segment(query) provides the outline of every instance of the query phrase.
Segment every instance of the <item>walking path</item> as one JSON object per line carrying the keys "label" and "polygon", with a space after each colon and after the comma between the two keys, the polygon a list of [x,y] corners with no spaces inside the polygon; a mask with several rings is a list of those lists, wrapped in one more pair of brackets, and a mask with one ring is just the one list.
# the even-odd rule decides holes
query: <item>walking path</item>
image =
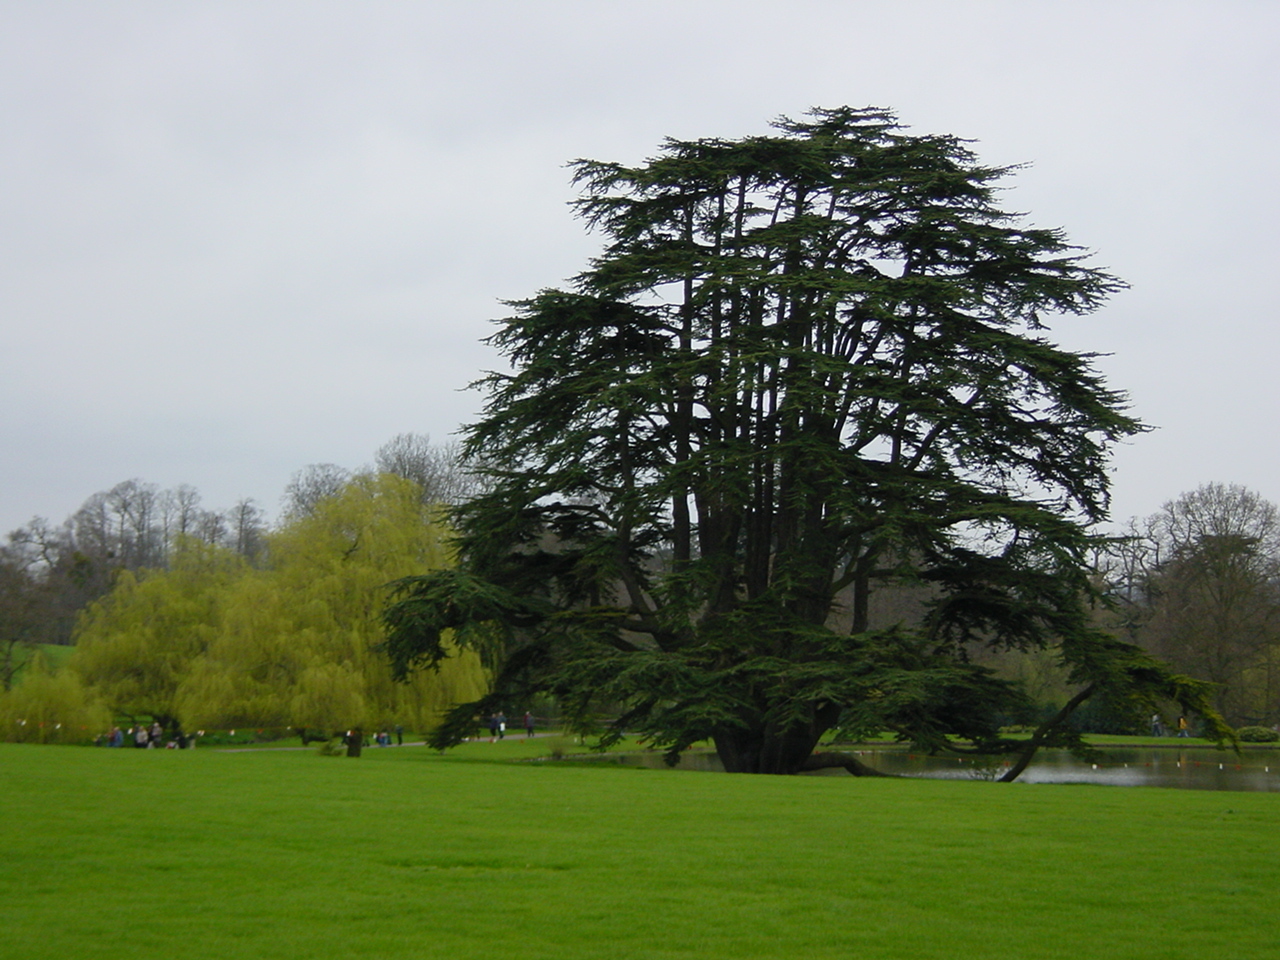
{"label": "walking path", "polygon": [[[270,751],[291,751],[312,750],[316,748],[316,744],[304,746],[271,746],[249,747],[207,747],[203,749],[216,750],[223,752],[252,753]],[[502,739],[516,741],[540,738],[562,736],[559,732],[548,731],[535,733],[532,738],[523,733],[514,733],[510,736]],[[425,741],[414,741],[401,744],[391,743],[389,747],[399,747],[426,746]],[[475,743],[482,742],[490,739],[482,736],[468,739],[463,742]],[[380,749],[379,745],[373,744],[362,748],[372,750]]]}

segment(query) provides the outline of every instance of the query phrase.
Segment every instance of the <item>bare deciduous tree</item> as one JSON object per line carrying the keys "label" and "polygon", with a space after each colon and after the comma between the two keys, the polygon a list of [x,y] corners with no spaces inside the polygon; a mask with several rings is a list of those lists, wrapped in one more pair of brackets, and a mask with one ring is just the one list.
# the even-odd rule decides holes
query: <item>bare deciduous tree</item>
{"label": "bare deciduous tree", "polygon": [[480,489],[479,480],[464,462],[460,445],[455,442],[434,445],[427,434],[403,433],[396,436],[379,448],[375,455],[375,467],[379,472],[392,474],[412,481],[421,487],[424,503],[454,505],[478,493]]}
{"label": "bare deciduous tree", "polygon": [[265,515],[252,498],[242,498],[225,514],[229,525],[228,546],[242,556],[252,559],[260,553],[264,545],[265,523]]}
{"label": "bare deciduous tree", "polygon": [[350,480],[352,474],[347,469],[332,463],[315,463],[295,472],[285,489],[282,499],[283,511],[286,519],[297,519],[311,514],[320,501],[337,495]]}
{"label": "bare deciduous tree", "polygon": [[1113,551],[1109,573],[1126,628],[1146,646],[1183,670],[1218,684],[1217,703],[1229,720],[1238,723],[1273,723],[1280,715],[1280,510],[1260,495],[1239,485],[1208,483],[1165,504],[1156,515],[1130,525],[1130,536]]}

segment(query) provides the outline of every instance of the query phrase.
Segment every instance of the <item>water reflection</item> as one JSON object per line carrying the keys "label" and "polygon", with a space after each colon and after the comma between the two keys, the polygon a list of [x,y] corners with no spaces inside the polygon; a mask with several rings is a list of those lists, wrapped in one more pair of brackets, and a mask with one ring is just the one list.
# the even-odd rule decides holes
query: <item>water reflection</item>
{"label": "water reflection", "polygon": [[[1212,748],[1112,748],[1096,763],[1083,763],[1064,750],[1042,750],[1018,780],[1024,783],[1085,783],[1124,786],[1154,786],[1209,790],[1280,792],[1280,750],[1247,749],[1242,756]],[[1006,760],[936,757],[912,753],[903,748],[871,749],[851,749],[864,763],[886,773],[923,778],[960,779],[997,779],[1007,767]],[[611,754],[600,757],[593,762],[660,768],[665,766],[659,752]],[[685,753],[676,769],[723,772],[723,767],[714,753]],[[849,776],[841,769],[816,772],[812,775]]]}
{"label": "water reflection", "polygon": [[[1096,763],[1083,763],[1064,750],[1042,750],[1018,779],[1025,783],[1086,783],[1125,786],[1157,786],[1189,789],[1280,792],[1280,750],[1250,750],[1241,755],[1216,749],[1112,748]],[[886,772],[918,777],[995,779],[1004,773],[1007,762],[922,756],[899,750],[864,751],[862,761]]]}

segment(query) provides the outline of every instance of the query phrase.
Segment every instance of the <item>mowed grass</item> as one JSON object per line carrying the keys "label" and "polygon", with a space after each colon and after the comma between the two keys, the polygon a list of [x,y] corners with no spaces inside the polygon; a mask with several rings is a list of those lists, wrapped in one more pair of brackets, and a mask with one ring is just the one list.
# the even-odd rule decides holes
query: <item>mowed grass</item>
{"label": "mowed grass", "polygon": [[[38,652],[43,656],[48,666],[56,670],[62,668],[76,648],[72,645],[42,643],[29,646],[20,644],[16,645],[13,652],[17,663],[25,665],[27,661]],[[21,678],[22,674],[20,672],[17,677]]]}
{"label": "mowed grass", "polygon": [[299,752],[144,751],[0,744],[0,957],[38,960],[229,958],[430,958],[550,960],[648,958],[1229,958],[1280,957],[1276,894],[1280,886],[1280,804],[1277,795],[830,777],[769,778],[549,763],[520,764],[437,756],[422,748],[370,750],[359,761]]}

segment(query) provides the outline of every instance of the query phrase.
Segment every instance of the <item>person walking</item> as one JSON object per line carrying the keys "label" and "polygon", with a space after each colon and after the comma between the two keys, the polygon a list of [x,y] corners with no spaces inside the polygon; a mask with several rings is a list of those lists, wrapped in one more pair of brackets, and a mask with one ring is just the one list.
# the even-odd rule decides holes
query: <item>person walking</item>
{"label": "person walking", "polygon": [[489,715],[488,722],[488,727],[491,735],[490,742],[493,743],[497,739],[498,727],[498,717],[496,713]]}
{"label": "person walking", "polygon": [[1190,738],[1189,725],[1185,716],[1180,716],[1178,720],[1178,738]]}
{"label": "person walking", "polygon": [[527,711],[524,716],[523,721],[525,729],[526,729],[527,737],[534,737],[535,719],[532,713]]}
{"label": "person walking", "polygon": [[144,749],[148,747],[149,743],[149,737],[146,726],[142,724],[138,724],[135,728],[134,733],[134,738],[135,748]]}
{"label": "person walking", "polygon": [[497,718],[498,728],[497,735],[499,740],[504,739],[507,719],[503,712],[499,711]]}
{"label": "person walking", "polygon": [[403,727],[400,723],[395,726],[395,733],[397,741],[397,745],[403,745]]}

